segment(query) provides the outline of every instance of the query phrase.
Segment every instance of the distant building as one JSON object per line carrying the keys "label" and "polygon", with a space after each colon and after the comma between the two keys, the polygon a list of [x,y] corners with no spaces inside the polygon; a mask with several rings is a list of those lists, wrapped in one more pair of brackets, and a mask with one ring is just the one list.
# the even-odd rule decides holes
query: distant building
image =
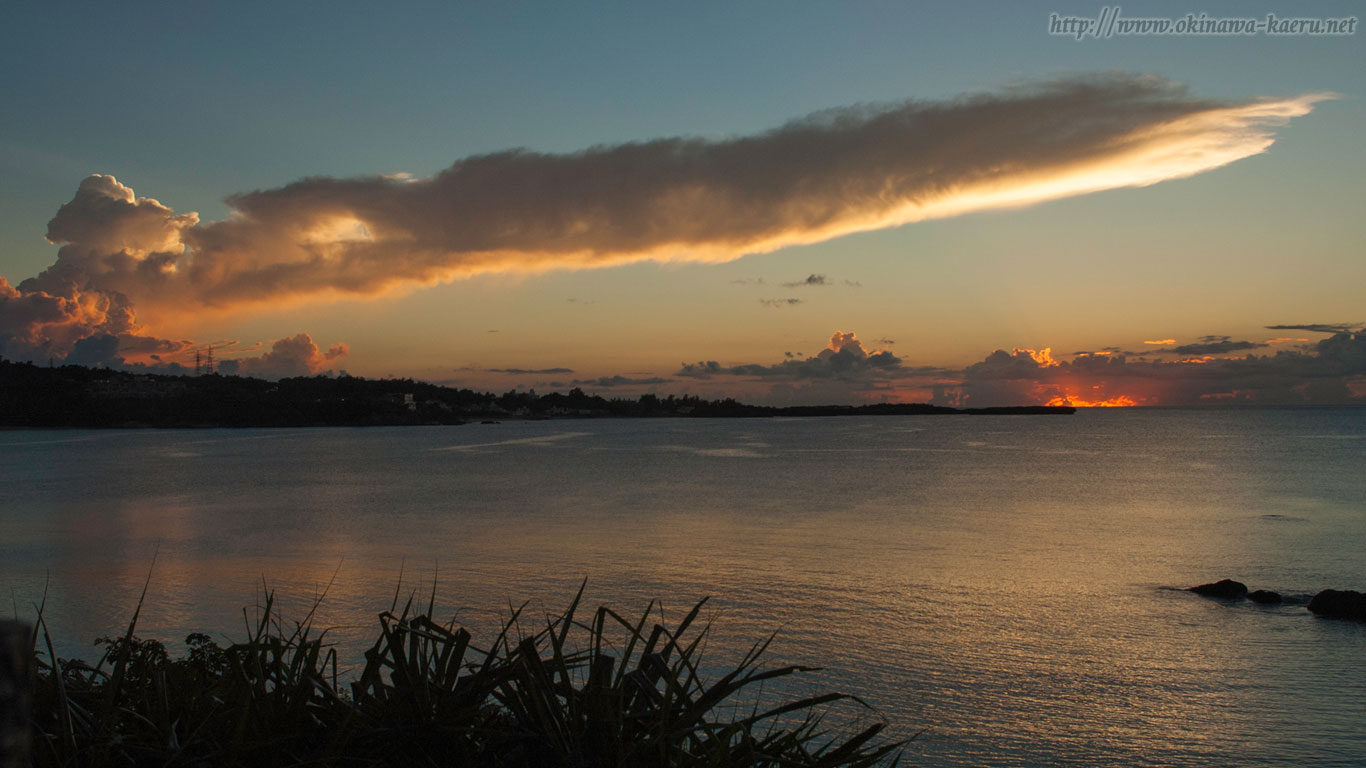
{"label": "distant building", "polygon": [[417,405],[414,394],[410,393],[391,393],[385,396],[386,400],[402,406],[411,411],[416,411]]}

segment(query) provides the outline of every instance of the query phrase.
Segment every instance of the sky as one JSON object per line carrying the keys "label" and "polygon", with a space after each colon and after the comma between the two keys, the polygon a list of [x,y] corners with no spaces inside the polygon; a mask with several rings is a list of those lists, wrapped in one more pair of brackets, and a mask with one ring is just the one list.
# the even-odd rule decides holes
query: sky
{"label": "sky", "polygon": [[[7,3],[0,52],[0,355],[13,359],[186,373],[211,345],[221,372],[272,377],[325,373],[418,379],[488,391],[581,389],[608,397],[689,394],[771,404],[926,402],[954,405],[1070,404],[1165,405],[1366,402],[1366,222],[1360,214],[1366,131],[1366,32],[1331,36],[1301,34],[1076,36],[1050,33],[1051,16],[1094,18],[1116,7],[1081,3],[521,3],[51,4]],[[1120,17],[1250,17],[1238,4],[1149,3]],[[1359,14],[1353,3],[1268,4],[1251,17],[1341,19]]]}

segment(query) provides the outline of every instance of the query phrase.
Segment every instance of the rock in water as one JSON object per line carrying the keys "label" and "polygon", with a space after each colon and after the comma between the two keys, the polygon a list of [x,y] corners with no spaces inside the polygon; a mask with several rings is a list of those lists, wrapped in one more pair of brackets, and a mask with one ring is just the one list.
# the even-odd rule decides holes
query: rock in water
{"label": "rock in water", "polygon": [[1276,592],[1268,590],[1257,590],[1248,594],[1248,599],[1256,603],[1272,605],[1282,603],[1282,596]]}
{"label": "rock in water", "polygon": [[1320,592],[1311,600],[1308,606],[1308,610],[1320,616],[1366,622],[1366,594],[1351,590],[1338,590],[1328,589]]}
{"label": "rock in water", "polygon": [[1228,579],[1224,579],[1214,583],[1205,584],[1190,588],[1188,590],[1200,595],[1229,600],[1237,600],[1245,598],[1248,594],[1248,590],[1245,584]]}

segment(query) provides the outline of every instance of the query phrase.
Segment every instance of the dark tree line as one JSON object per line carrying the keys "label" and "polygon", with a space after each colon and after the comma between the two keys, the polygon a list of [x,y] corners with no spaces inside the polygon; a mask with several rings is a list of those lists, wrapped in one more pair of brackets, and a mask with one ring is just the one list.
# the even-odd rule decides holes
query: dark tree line
{"label": "dark tree line", "polygon": [[367,379],[353,376],[288,378],[275,382],[246,377],[217,375],[185,376],[134,373],[77,366],[46,367],[0,360],[0,427],[208,427],[357,426],[451,424],[508,418],[723,417],[951,414],[974,413],[1071,413],[1071,408],[1036,407],[983,409],[953,409],[922,404],[774,407],[748,405],[732,399],[710,400],[688,395],[606,399],[575,388],[567,393],[540,394],[513,390],[499,395],[405,379]]}

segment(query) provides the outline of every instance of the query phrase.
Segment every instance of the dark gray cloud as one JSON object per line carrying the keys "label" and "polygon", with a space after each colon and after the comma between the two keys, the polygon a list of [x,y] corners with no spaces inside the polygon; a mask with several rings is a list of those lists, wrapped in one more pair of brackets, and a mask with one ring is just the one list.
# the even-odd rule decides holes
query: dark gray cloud
{"label": "dark gray cloud", "polygon": [[680,369],[675,375],[693,378],[710,378],[714,376],[725,374],[730,370],[721,366],[719,362],[713,361],[699,361],[695,363],[682,363]]}
{"label": "dark gray cloud", "polygon": [[78,340],[64,360],[64,363],[92,367],[102,366],[111,367],[121,366],[125,360],[118,355],[119,349],[119,337],[109,334],[99,334]]}
{"label": "dark gray cloud", "polygon": [[574,369],[561,367],[556,367],[552,368],[533,369],[517,368],[496,368],[484,369],[490,372],[499,373],[520,375],[531,374],[539,374],[543,375],[556,374],[567,374],[574,373]]}
{"label": "dark gray cloud", "polygon": [[1169,349],[1155,350],[1153,351],[1183,355],[1212,355],[1268,347],[1267,343],[1246,341],[1233,341],[1229,336],[1204,336],[1196,343],[1181,345]]}
{"label": "dark gray cloud", "polygon": [[1341,333],[1359,333],[1366,329],[1361,323],[1343,324],[1330,324],[1313,323],[1309,324],[1296,324],[1274,325],[1264,326],[1270,330],[1297,330],[1313,332],[1334,334]]}
{"label": "dark gray cloud", "polygon": [[593,379],[573,380],[573,385],[583,387],[609,388],[621,386],[649,386],[672,383],[675,379],[660,377],[652,377],[636,378],[619,375],[605,376]]}
{"label": "dark gray cloud", "polygon": [[[811,273],[806,279],[781,283],[781,287],[792,289],[808,287],[822,287],[838,285],[842,285],[846,287],[861,287],[861,283],[845,279],[837,281],[824,274]],[[762,283],[762,279],[758,282]]]}
{"label": "dark gray cloud", "polygon": [[1094,351],[1080,351],[1073,354],[1077,356],[1085,355],[1108,356],[1122,356],[1133,359],[1145,359],[1149,356],[1162,351],[1151,349],[1125,350],[1121,347],[1115,346],[1107,346]]}
{"label": "dark gray cloud", "polygon": [[803,299],[793,298],[780,298],[776,299],[759,299],[759,303],[764,306],[772,308],[778,308],[798,305],[803,303]]}

